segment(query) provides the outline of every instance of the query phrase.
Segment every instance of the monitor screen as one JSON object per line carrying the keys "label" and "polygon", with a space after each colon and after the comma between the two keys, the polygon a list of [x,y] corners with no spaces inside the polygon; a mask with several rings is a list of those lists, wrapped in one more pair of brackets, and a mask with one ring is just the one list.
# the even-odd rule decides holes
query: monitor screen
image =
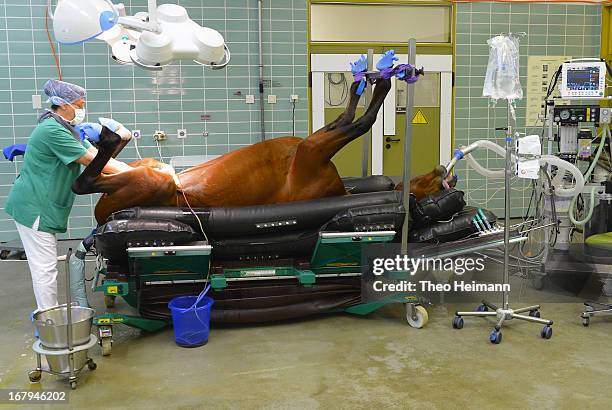
{"label": "monitor screen", "polygon": [[568,69],[567,74],[567,89],[572,90],[578,90],[593,91],[599,89],[599,81],[600,71],[599,67],[583,67],[585,68]]}
{"label": "monitor screen", "polygon": [[585,61],[583,62],[570,62],[562,64],[562,83],[560,89],[562,98],[567,99],[600,98],[605,98],[605,80],[607,72],[605,62],[597,61]]}

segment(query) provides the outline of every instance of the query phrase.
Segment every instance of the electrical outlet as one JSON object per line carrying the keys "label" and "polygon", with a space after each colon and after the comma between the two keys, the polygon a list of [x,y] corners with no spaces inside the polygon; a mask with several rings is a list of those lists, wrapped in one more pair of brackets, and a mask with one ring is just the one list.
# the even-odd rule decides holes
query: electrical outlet
{"label": "electrical outlet", "polygon": [[246,95],[245,98],[245,103],[248,104],[254,104],[255,102],[255,96],[253,95]]}
{"label": "electrical outlet", "polygon": [[299,100],[299,96],[297,94],[294,94],[290,95],[290,101],[293,102],[297,102]]}
{"label": "electrical outlet", "polygon": [[178,129],[177,132],[177,138],[182,139],[186,138],[187,136],[187,130],[185,129]]}
{"label": "electrical outlet", "polygon": [[166,135],[164,131],[162,130],[157,130],[154,135],[153,138],[155,141],[162,141],[166,139]]}
{"label": "electrical outlet", "polygon": [[267,98],[267,102],[270,104],[276,104],[277,102],[277,96],[275,95],[268,95]]}
{"label": "electrical outlet", "polygon": [[132,133],[133,138],[138,139],[141,137],[141,131],[139,130],[133,130]]}

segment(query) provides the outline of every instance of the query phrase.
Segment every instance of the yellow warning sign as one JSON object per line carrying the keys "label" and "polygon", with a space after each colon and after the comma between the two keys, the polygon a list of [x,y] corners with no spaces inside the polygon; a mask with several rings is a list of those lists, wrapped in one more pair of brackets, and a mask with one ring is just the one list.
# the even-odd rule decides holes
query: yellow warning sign
{"label": "yellow warning sign", "polygon": [[426,118],[423,114],[421,110],[418,110],[414,116],[412,120],[412,124],[428,124],[428,120]]}

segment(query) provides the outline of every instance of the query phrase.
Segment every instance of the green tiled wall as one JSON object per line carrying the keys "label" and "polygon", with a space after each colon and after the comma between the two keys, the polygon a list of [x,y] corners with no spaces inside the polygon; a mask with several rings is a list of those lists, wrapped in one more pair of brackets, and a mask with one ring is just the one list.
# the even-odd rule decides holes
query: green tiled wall
{"label": "green tiled wall", "polygon": [[[482,139],[490,139],[499,144],[504,144],[504,133],[495,132],[495,127],[504,127],[507,123],[507,105],[505,101],[499,101],[496,108],[489,107],[487,99],[481,96],[489,52],[486,40],[502,32],[527,33],[520,41],[520,68],[521,82],[525,96],[523,100],[517,102],[517,124],[519,132],[541,134],[541,127],[525,127],[525,111],[527,76],[527,56],[534,55],[585,57],[598,57],[600,44],[601,6],[594,5],[555,4],[458,3],[456,17],[456,60],[455,143],[457,147]],[[468,203],[483,206],[494,211],[498,215],[503,215],[503,180],[488,180],[469,168],[462,160],[457,167],[460,179],[458,186],[468,193]],[[521,216],[528,205],[531,191],[529,184],[523,181],[518,181],[513,184],[511,209],[513,216]],[[478,151],[475,157],[490,168],[501,168],[503,164],[496,155]]]}
{"label": "green tiled wall", "polygon": [[[59,46],[60,59],[64,80],[80,84],[88,90],[88,120],[94,120],[99,116],[110,116],[132,129],[140,129],[143,136],[139,142],[142,157],[160,157],[151,135],[158,129],[166,131],[168,138],[161,143],[161,153],[166,161],[174,155],[220,154],[260,140],[259,104],[244,104],[244,94],[258,94],[257,0],[158,0],[158,4],[174,2],[184,6],[192,19],[203,25],[219,30],[224,36],[233,56],[228,69],[216,71],[205,69],[191,62],[178,62],[158,73],[116,64],[110,57],[106,43],[94,41],[81,45]],[[46,36],[44,18],[46,0],[1,0],[0,5],[0,139],[0,148],[12,144],[26,142],[40,112],[32,109],[32,94],[42,94],[41,89],[46,79],[58,77]],[[278,104],[266,104],[266,138],[289,135],[292,131],[292,107],[288,97],[292,94],[299,94],[295,115],[296,136],[307,135],[307,0],[269,0],[264,2],[264,51],[265,77],[268,81],[265,93],[278,95]],[[0,164],[0,242],[16,237],[14,223],[3,210],[3,205],[20,165],[2,160]],[[97,196],[80,196],[76,200],[65,237],[79,238],[87,234],[94,225],[93,210]],[[128,14],[146,10],[146,0],[124,0]],[[131,142],[120,155],[120,160],[129,161],[138,157]],[[176,139],[176,131],[181,128],[187,129],[188,137],[184,140]],[[202,114],[210,115],[210,120],[202,121]]]}

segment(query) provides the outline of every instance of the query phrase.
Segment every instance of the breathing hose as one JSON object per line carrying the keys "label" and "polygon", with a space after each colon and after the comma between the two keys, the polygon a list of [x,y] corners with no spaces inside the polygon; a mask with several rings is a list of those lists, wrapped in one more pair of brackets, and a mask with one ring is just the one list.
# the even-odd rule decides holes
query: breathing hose
{"label": "breathing hose", "polygon": [[[583,220],[577,220],[574,214],[578,195],[574,196],[571,201],[568,216],[573,225],[585,225],[592,217],[595,205],[595,196],[597,187],[592,187],[590,195],[590,206],[586,216]],[[605,145],[605,141],[607,137],[612,139],[610,132],[609,126],[605,125],[597,152],[584,176],[585,180],[589,179],[600,157]]]}
{"label": "breathing hose", "polygon": [[[585,179],[580,170],[574,165],[553,155],[543,155],[538,159],[541,166],[545,164],[556,166],[560,170],[557,176],[553,181],[552,185],[555,185],[555,194],[562,197],[574,197],[578,195],[584,187]],[[465,158],[469,165],[480,174],[488,178],[499,179],[504,178],[505,173],[505,169],[495,170],[490,170],[479,164],[473,157],[471,153],[479,148],[485,148],[494,152],[503,157],[505,154],[505,148],[489,140],[479,140],[467,146],[455,151],[453,158],[446,167],[448,173],[454,166],[458,160]],[[565,188],[560,186],[565,172],[571,173],[575,180],[575,185],[571,188]],[[512,154],[512,161],[517,162],[516,156]]]}

